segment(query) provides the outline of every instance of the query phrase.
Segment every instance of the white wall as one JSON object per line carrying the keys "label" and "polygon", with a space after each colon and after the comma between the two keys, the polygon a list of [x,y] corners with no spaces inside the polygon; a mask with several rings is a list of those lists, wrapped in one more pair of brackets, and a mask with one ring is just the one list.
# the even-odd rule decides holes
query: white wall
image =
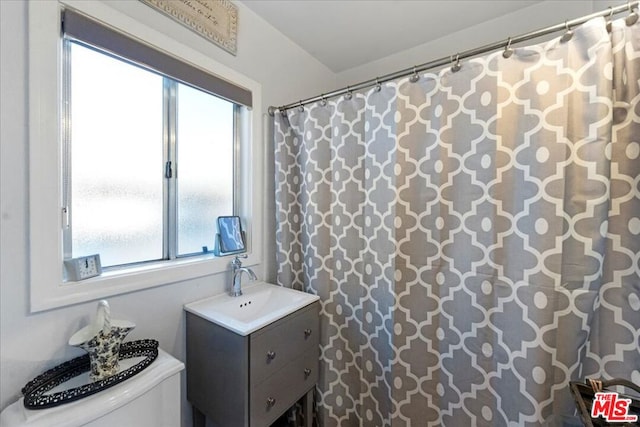
{"label": "white wall", "polygon": [[[95,301],[34,314],[29,313],[29,292],[28,165],[27,45],[28,35],[26,2],[22,0],[1,0],[0,5],[1,78],[0,131],[0,203],[1,230],[0,261],[0,410],[18,399],[23,385],[41,372],[83,352],[67,346],[67,339],[90,319],[95,310]],[[335,87],[335,75],[329,70],[239,2],[238,55],[234,57],[187,29],[136,0],[106,2],[110,7],[203,53],[214,60],[241,73],[262,85],[263,112],[270,105],[281,105],[293,99],[308,97]],[[130,334],[129,339],[153,338],[158,339],[162,348],[181,360],[185,358],[185,342],[183,304],[222,292],[228,279],[226,273],[205,278],[163,286],[109,298],[114,317],[127,319],[136,323],[138,327]],[[272,156],[268,156],[259,172],[265,185],[265,262],[253,268],[259,277],[270,280],[274,279],[273,242],[273,179]],[[190,425],[190,409],[186,402],[183,386],[183,425]],[[266,153],[274,151],[267,147]]]}
{"label": "white wall", "polygon": [[[510,36],[515,36],[607,9],[608,6],[620,6],[625,1],[597,0],[551,0],[538,3],[513,13],[499,17],[469,28],[417,46],[360,66],[338,73],[338,87],[344,87],[391,73],[442,58],[449,57],[457,53],[507,39]],[[534,40],[524,44],[534,44],[538,42]]]}

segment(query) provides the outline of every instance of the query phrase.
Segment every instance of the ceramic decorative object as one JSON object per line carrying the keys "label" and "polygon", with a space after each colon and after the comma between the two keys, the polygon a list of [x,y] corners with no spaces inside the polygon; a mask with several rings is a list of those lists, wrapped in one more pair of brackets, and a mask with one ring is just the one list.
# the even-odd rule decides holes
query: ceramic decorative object
{"label": "ceramic decorative object", "polygon": [[107,301],[102,300],[98,304],[96,317],[92,323],[75,333],[69,340],[69,345],[79,347],[85,350],[89,353],[90,363],[90,381],[100,381],[117,374],[119,369],[118,358],[121,344],[129,332],[135,328],[135,324],[131,322],[120,320],[112,320],[110,316],[110,308]]}
{"label": "ceramic decorative object", "polygon": [[24,396],[23,403],[25,408],[34,410],[54,407],[90,396],[120,383],[134,376],[150,366],[158,356],[158,341],[150,339],[125,342],[120,346],[119,359],[143,358],[133,365],[103,380],[88,383],[82,382],[79,386],[73,387],[65,386],[66,383],[90,370],[90,360],[88,353],[63,363],[41,374],[26,384],[21,390]]}

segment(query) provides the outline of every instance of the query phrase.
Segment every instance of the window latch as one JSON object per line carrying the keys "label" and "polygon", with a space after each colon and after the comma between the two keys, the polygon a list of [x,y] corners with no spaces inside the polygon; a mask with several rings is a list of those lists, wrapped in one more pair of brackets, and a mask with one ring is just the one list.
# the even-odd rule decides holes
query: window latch
{"label": "window latch", "polygon": [[165,178],[172,178],[173,173],[172,172],[172,163],[171,161],[167,161],[165,165]]}
{"label": "window latch", "polygon": [[66,229],[70,228],[70,217],[69,208],[65,206],[65,207],[62,208],[62,214],[63,228]]}

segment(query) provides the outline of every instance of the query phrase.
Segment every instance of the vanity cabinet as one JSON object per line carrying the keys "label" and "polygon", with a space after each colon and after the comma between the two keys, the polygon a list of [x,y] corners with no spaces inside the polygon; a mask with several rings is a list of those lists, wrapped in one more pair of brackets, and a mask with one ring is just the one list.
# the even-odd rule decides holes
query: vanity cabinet
{"label": "vanity cabinet", "polygon": [[204,427],[205,415],[217,427],[268,427],[289,408],[302,398],[306,424],[311,427],[313,391],[318,378],[319,356],[319,303],[316,301],[246,336],[240,335],[190,312],[186,312],[187,332],[187,397],[194,409],[194,425]]}

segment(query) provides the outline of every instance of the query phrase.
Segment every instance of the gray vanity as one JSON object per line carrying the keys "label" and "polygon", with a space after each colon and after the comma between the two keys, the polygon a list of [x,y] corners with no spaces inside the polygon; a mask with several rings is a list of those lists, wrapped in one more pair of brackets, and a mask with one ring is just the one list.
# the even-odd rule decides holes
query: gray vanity
{"label": "gray vanity", "polygon": [[187,351],[187,397],[194,409],[194,425],[204,427],[206,415],[217,427],[268,427],[297,401],[302,400],[306,426],[311,426],[313,391],[318,378],[319,352],[319,297],[268,284],[260,284],[244,289],[244,295],[236,298],[225,295],[186,305]]}

